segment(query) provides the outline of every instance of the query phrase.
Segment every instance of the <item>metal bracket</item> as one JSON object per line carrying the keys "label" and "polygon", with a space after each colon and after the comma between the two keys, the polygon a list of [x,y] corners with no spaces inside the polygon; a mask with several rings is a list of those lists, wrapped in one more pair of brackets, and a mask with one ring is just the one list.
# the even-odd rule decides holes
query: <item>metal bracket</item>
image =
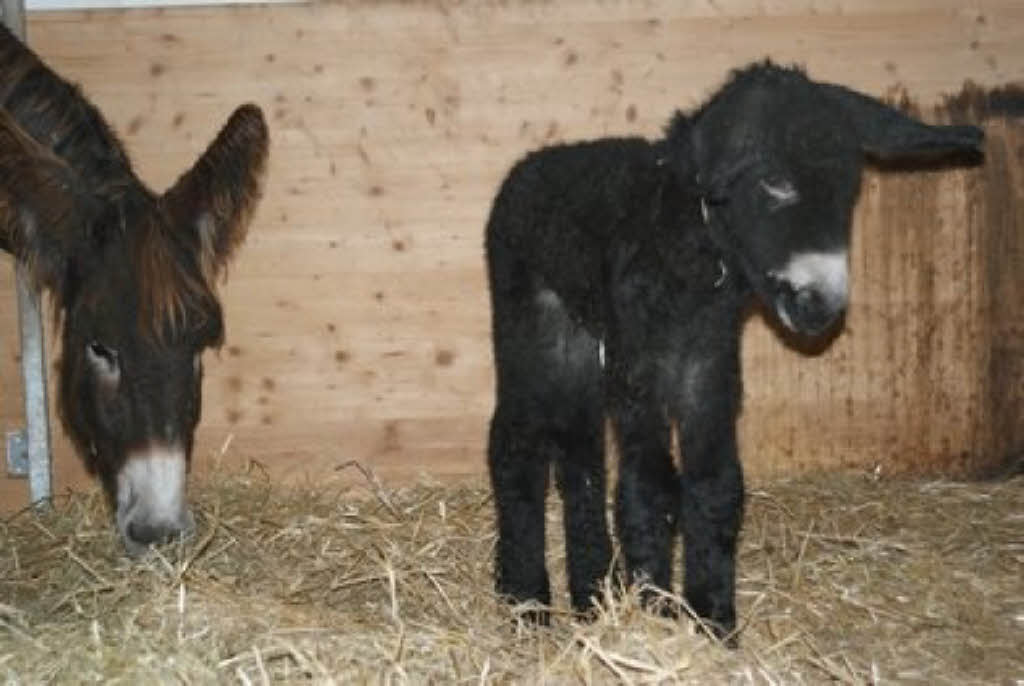
{"label": "metal bracket", "polygon": [[27,478],[29,474],[29,463],[27,443],[27,434],[25,430],[17,430],[7,432],[6,437],[6,455],[7,475],[10,477],[23,478]]}

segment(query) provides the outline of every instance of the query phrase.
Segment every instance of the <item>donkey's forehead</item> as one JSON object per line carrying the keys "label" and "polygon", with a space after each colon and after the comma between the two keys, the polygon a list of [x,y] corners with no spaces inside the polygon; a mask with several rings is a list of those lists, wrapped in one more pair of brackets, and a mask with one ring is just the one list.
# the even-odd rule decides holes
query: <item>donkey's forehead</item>
{"label": "donkey's forehead", "polygon": [[824,162],[831,164],[858,155],[858,142],[854,132],[841,112],[813,110],[809,109],[766,106],[738,117],[724,118],[718,122],[717,133],[704,142],[712,156],[717,156],[728,163],[737,159],[746,159],[770,168],[774,166],[815,165]]}
{"label": "donkey's forehead", "polygon": [[118,236],[109,238],[100,249],[102,253],[87,268],[80,286],[79,305],[84,306],[93,325],[123,339],[135,337],[172,347],[177,341],[205,343],[217,341],[221,334],[221,311],[215,292],[205,278],[194,254],[185,241],[174,239],[172,228],[150,220],[149,224],[140,224]]}
{"label": "donkey's forehead", "polygon": [[826,91],[818,84],[802,79],[781,83],[763,84],[747,89],[740,89],[735,98],[725,102],[719,110],[719,115],[732,125],[741,128],[750,127],[768,138],[779,136],[791,138],[802,134],[825,140],[841,140],[852,134],[848,114],[841,104],[828,97]]}
{"label": "donkey's forehead", "polygon": [[[799,174],[801,169],[819,176],[816,181],[826,185],[830,182],[849,182],[847,171],[854,174],[859,168],[860,153],[858,143],[853,133],[839,122],[833,126],[823,125],[819,122],[802,123],[796,119],[749,136],[739,155],[752,157],[756,161],[755,166],[762,174]],[[836,170],[825,173],[821,169]]]}

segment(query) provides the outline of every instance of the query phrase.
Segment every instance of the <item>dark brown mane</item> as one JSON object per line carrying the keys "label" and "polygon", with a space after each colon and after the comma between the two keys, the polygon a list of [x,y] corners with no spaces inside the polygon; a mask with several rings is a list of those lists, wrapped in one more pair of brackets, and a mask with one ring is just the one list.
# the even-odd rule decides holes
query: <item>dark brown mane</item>
{"label": "dark brown mane", "polygon": [[137,327],[147,339],[161,343],[177,337],[186,331],[205,328],[219,308],[214,283],[205,279],[200,267],[167,231],[165,227],[156,222],[146,222],[137,229],[142,233],[132,241],[133,251],[130,262],[135,265],[138,288]]}

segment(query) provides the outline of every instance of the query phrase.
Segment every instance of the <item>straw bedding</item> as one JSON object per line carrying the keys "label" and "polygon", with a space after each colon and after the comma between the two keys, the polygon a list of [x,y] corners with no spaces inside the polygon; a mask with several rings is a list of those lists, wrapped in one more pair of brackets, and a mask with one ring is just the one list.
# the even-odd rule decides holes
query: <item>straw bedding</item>
{"label": "straw bedding", "polygon": [[485,483],[390,488],[367,472],[354,487],[351,479],[303,486],[276,486],[255,466],[247,471],[207,476],[192,485],[199,527],[191,539],[164,546],[140,560],[126,560],[114,535],[101,494],[62,495],[49,513],[21,512],[0,527],[0,676],[12,683],[446,683],[968,683],[1024,684],[1024,478],[975,484],[879,479],[859,474],[829,474],[755,485],[750,491],[739,560],[738,600],[743,633],[739,650],[730,651],[695,633],[689,621],[662,618],[638,609],[635,593],[608,592],[605,605],[594,623],[579,623],[567,614],[558,498],[551,497],[548,548],[557,609],[551,629],[533,629],[516,622],[517,613],[492,595],[493,505]]}

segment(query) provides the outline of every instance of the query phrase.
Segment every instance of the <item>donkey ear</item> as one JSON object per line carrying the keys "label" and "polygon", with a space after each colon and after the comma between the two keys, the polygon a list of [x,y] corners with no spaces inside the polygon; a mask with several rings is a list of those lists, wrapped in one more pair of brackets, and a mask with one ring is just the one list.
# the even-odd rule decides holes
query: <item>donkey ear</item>
{"label": "donkey ear", "polygon": [[10,252],[26,266],[36,286],[49,288],[59,296],[68,260],[73,256],[80,237],[84,235],[80,228],[88,223],[89,217],[87,197],[79,192],[81,185],[76,174],[66,163],[26,134],[7,111],[0,110],[0,248]]}
{"label": "donkey ear", "polygon": [[269,134],[262,112],[256,105],[248,104],[236,109],[215,139],[190,170],[183,175],[163,196],[162,202],[179,227],[189,227],[194,233],[204,277],[211,285],[245,237],[249,221],[261,195],[262,183],[268,154]]}
{"label": "donkey ear", "polygon": [[822,84],[829,97],[842,105],[847,112],[860,138],[862,147],[866,153],[884,160],[903,158],[921,158],[932,159],[955,153],[981,153],[984,137],[983,130],[973,126],[935,126],[922,123],[870,97],[835,84]]}

